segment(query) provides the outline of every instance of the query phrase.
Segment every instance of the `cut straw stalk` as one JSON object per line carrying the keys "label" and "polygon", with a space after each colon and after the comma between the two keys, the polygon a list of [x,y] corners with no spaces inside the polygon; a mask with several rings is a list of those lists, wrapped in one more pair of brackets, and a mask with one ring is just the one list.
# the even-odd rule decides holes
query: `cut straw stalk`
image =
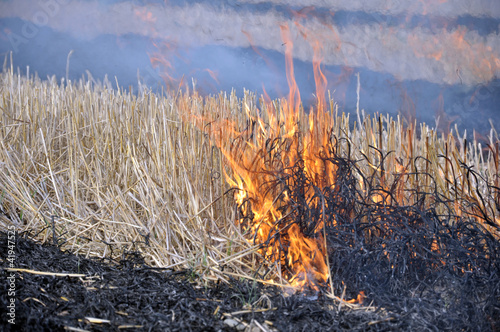
{"label": "cut straw stalk", "polygon": [[[53,235],[46,227],[51,215],[55,215],[56,234],[66,241],[64,245],[72,250],[100,256],[110,254],[106,242],[125,249],[136,248],[133,243],[145,242],[145,236],[149,234],[149,245],[143,244],[142,249],[148,262],[154,265],[188,267],[201,271],[207,271],[202,264],[215,265],[227,258],[227,247],[231,246],[230,255],[247,250],[250,246],[235,227],[232,209],[224,208],[230,204],[230,198],[222,195],[228,188],[222,178],[216,175],[223,167],[220,158],[199,129],[179,117],[177,105],[170,98],[158,96],[147,91],[135,96],[125,92],[110,89],[106,82],[100,85],[84,81],[66,86],[58,86],[54,80],[44,81],[15,74],[10,70],[1,74],[0,101],[0,163],[2,170],[0,177],[1,206],[10,216],[0,221],[5,228],[13,223],[19,231],[29,230],[43,240],[47,240]],[[231,259],[224,262],[240,273],[251,270],[239,261]],[[178,102],[203,104],[203,100],[185,95]]]}
{"label": "cut straw stalk", "polygon": [[[26,78],[10,69],[0,75],[0,205],[10,216],[0,220],[3,228],[13,224],[21,231],[28,230],[47,241],[53,234],[46,226],[51,215],[55,215],[56,234],[66,240],[65,246],[73,250],[101,256],[110,254],[108,243],[132,250],[139,242],[148,264],[193,269],[211,281],[217,275],[226,280],[217,265],[223,264],[231,268],[235,275],[252,277],[259,263],[256,247],[243,236],[236,222],[233,198],[225,194],[229,188],[223,175],[233,176],[220,150],[211,144],[219,139],[222,149],[228,149],[240,131],[254,119],[261,135],[276,128],[270,125],[285,115],[266,111],[287,108],[286,100],[278,100],[261,107],[255,96],[248,92],[239,100],[234,93],[202,98],[195,92],[188,91],[171,96],[158,95],[146,90],[135,96],[126,91],[113,90],[108,82],[97,84],[84,80],[64,86],[56,84],[55,79],[43,81],[37,78]],[[466,160],[474,162],[474,170],[484,178],[498,182],[498,134],[492,129],[489,138],[490,150],[485,158],[478,141],[456,141],[453,135],[440,136],[423,123],[417,131],[414,125],[404,129],[402,120],[380,115],[373,118],[358,115],[360,125],[350,129],[348,114],[338,115],[331,99],[328,115],[322,114],[317,120],[327,129],[331,128],[330,137],[341,140],[342,154],[352,160],[361,160],[356,166],[365,174],[379,174],[381,186],[387,186],[398,179],[396,193],[399,204],[412,204],[418,199],[410,193],[417,186],[428,188],[436,185],[442,198],[459,201],[465,199],[476,203],[493,220],[500,220],[494,203],[500,199],[488,194],[488,187],[483,179],[473,180],[460,163]],[[299,129],[305,131],[308,127],[308,115],[301,109],[297,119],[303,119]],[[417,178],[415,170],[424,171],[432,176]],[[459,205],[460,213],[477,213]],[[278,277],[280,270],[276,268],[270,277]],[[381,168],[382,156],[389,154]],[[287,135],[284,131],[272,135]]]}

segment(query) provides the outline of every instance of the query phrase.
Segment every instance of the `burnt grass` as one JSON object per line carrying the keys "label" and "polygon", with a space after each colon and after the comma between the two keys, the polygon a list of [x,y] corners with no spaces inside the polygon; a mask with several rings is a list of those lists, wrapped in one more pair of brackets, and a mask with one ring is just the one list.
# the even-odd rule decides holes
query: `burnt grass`
{"label": "burnt grass", "polygon": [[[329,331],[343,330],[364,331],[459,331],[500,331],[500,241],[477,221],[477,215],[487,225],[495,227],[495,223],[476,201],[459,201],[465,212],[457,216],[454,202],[448,201],[431,188],[420,187],[406,194],[414,197],[411,204],[403,204],[394,197],[399,181],[407,181],[414,173],[394,177],[393,183],[383,183],[380,178],[362,176],[365,190],[361,192],[357,186],[359,170],[356,162],[340,157],[333,148],[331,152],[321,160],[336,170],[335,186],[318,186],[309,178],[300,161],[290,168],[279,167],[275,175],[276,181],[265,184],[262,189],[272,197],[287,197],[279,203],[285,217],[277,221],[279,231],[296,222],[305,236],[319,239],[317,224],[324,222],[328,253],[331,282],[338,296],[342,292],[347,299],[356,298],[362,291],[366,296],[362,306],[353,308],[328,298],[321,292],[306,291],[302,294],[287,295],[280,289],[245,280],[230,279],[230,283],[211,283],[200,286],[201,277],[189,270],[177,271],[155,268],[146,265],[140,251],[122,252],[119,260],[88,258],[61,251],[59,245],[64,239],[55,237],[53,243],[42,244],[33,240],[33,235],[25,233],[15,235],[15,260],[9,261],[7,231],[0,232],[0,302],[1,307],[0,330],[45,331],[71,330],[112,331],[136,330],[141,331]],[[272,263],[285,256],[290,242],[286,233],[275,232],[270,234],[264,246],[278,243],[281,249],[277,257],[266,257]],[[15,325],[9,323],[5,308],[15,297]],[[15,279],[15,296],[8,295],[10,284],[7,278],[13,275]],[[27,271],[10,271],[11,263],[16,268],[50,273],[46,275],[34,274]],[[243,222],[252,222],[253,215],[240,212]],[[498,195],[499,188],[488,185],[489,195]],[[59,276],[53,273],[85,274],[85,277]],[[478,175],[470,168],[469,176],[481,181]],[[306,192],[313,192],[312,197],[304,197]],[[290,274],[285,264],[282,273]],[[421,179],[431,175],[419,173]],[[242,204],[253,204],[250,199]],[[475,211],[475,217],[466,211]]]}
{"label": "burnt grass", "polygon": [[[157,269],[146,266],[139,253],[127,253],[118,263],[100,259],[87,259],[61,250],[53,244],[42,244],[32,240],[26,234],[16,235],[15,254],[15,267],[36,271],[84,274],[84,278],[52,275],[38,275],[25,272],[15,272],[15,325],[9,324],[5,309],[9,302],[7,278],[12,272],[5,270],[9,265],[7,258],[7,236],[3,231],[0,235],[1,247],[1,280],[0,287],[2,314],[0,318],[0,331],[60,331],[72,328],[95,331],[137,330],[142,331],[233,331],[246,329],[244,325],[230,326],[228,320],[247,322],[246,331],[262,331],[252,320],[256,321],[265,329],[270,331],[339,330],[397,330],[420,326],[420,322],[407,314],[392,314],[363,310],[354,310],[343,307],[338,311],[338,304],[318,295],[311,296],[299,295],[286,296],[277,288],[233,279],[231,284],[215,283],[207,287],[200,287],[194,282],[197,277],[189,271],[175,271]],[[106,319],[108,323],[91,323],[87,317]],[[258,303],[252,308],[248,306],[252,303]],[[240,310],[248,313],[237,314]]]}
{"label": "burnt grass", "polygon": [[[331,257],[335,284],[343,278],[346,292],[354,296],[362,289],[366,295],[365,303],[372,302],[376,309],[342,307],[319,293],[286,296],[280,289],[246,281],[232,279],[230,284],[216,283],[200,287],[196,281],[197,276],[189,270],[181,271],[164,270],[147,266],[139,252],[124,252],[120,260],[88,259],[62,250],[55,244],[42,244],[32,240],[28,234],[16,234],[14,267],[29,270],[56,273],[84,274],[85,277],[46,275],[7,271],[11,264],[8,259],[7,234],[1,231],[0,287],[2,314],[0,318],[0,331],[55,331],[73,329],[96,331],[136,330],[141,331],[306,331],[353,330],[357,331],[442,330],[496,331],[500,329],[500,307],[498,263],[498,253],[490,265],[465,273],[440,269],[435,272],[419,273],[407,267],[408,271],[391,268],[377,250],[336,245],[337,254]],[[15,275],[15,325],[10,324],[5,310],[10,302],[8,276]],[[92,322],[88,317],[108,320],[103,323]]]}
{"label": "burnt grass", "polygon": [[[459,283],[454,280],[453,289],[443,290],[450,293],[448,303],[435,294],[416,289],[406,291],[420,293],[396,299],[390,284],[398,283],[397,279],[367,281],[366,269],[370,270],[370,262],[360,262],[360,257],[351,263],[339,261],[347,267],[345,273],[357,273],[351,278],[366,282],[361,287],[366,292],[372,287],[386,287],[385,295],[367,293],[368,298],[392,302],[389,307],[374,309],[351,309],[318,294],[295,295],[287,296],[279,289],[251,282],[232,279],[230,285],[215,282],[207,287],[200,286],[195,282],[197,276],[190,271],[173,271],[148,267],[138,252],[123,253],[122,260],[90,259],[60,250],[55,244],[42,244],[33,240],[26,233],[15,235],[15,267],[36,271],[82,274],[86,277],[76,277],[49,275],[39,275],[26,272],[13,272],[6,270],[10,265],[7,254],[7,233],[0,232],[1,254],[0,287],[2,314],[0,318],[0,331],[60,331],[74,328],[93,331],[166,331],[263,331],[324,331],[347,330],[361,331],[438,330],[475,330],[479,331],[496,330],[500,328],[500,310],[498,294],[498,275],[484,275],[479,283],[474,275],[465,275]],[[10,300],[7,277],[15,274],[15,325],[8,323],[8,317],[5,310]],[[463,295],[469,300],[456,304],[457,291],[464,291],[464,287],[470,289]],[[104,323],[92,323],[88,317],[109,320]],[[239,326],[228,325],[235,322],[244,322]],[[481,291],[489,292],[480,296]]]}
{"label": "burnt grass", "polygon": [[[270,141],[260,154],[266,155],[268,168],[264,174],[275,179],[262,185],[261,192],[277,205],[283,217],[277,220],[263,247],[272,246],[279,249],[265,258],[269,261],[282,263],[282,274],[290,276],[294,273],[285,260],[292,240],[286,229],[296,223],[304,235],[326,245],[331,284],[338,294],[340,289],[347,298],[356,298],[361,291],[367,297],[364,301],[390,313],[388,317],[399,329],[420,330],[458,330],[485,331],[500,330],[500,230],[492,209],[500,213],[500,188],[481,176],[470,167],[462,163],[467,179],[453,180],[445,179],[453,200],[439,193],[432,174],[417,169],[418,160],[431,164],[425,158],[417,157],[399,173],[389,173],[383,165],[388,157],[375,147],[371,147],[379,157],[379,164],[374,166],[375,171],[368,175],[359,168],[360,161],[352,160],[344,151],[350,151],[349,142],[342,148],[341,140],[333,138],[317,156],[324,173],[308,174],[304,160],[299,159],[294,165],[285,165],[281,156],[292,153],[290,140],[281,138]],[[251,207],[254,201],[250,198],[243,202],[239,220],[250,225],[255,223]],[[402,184],[408,181],[415,184],[415,189],[401,191]],[[484,195],[496,198],[495,206],[485,204]],[[295,156],[303,156],[300,143]],[[391,325],[382,325],[380,329],[391,329]],[[480,183],[485,189],[482,193],[477,188]],[[361,329],[380,328],[369,325]]]}

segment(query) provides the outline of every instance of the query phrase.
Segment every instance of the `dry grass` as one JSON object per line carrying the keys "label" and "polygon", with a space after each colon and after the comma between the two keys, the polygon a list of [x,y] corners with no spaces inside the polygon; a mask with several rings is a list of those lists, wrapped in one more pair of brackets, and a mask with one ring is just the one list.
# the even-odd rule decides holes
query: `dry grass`
{"label": "dry grass", "polygon": [[[227,273],[250,277],[258,266],[258,254],[235,223],[235,205],[224,175],[225,171],[231,176],[220,150],[212,144],[211,137],[229,145],[232,139],[247,122],[249,116],[260,114],[262,123],[269,121],[265,106],[259,111],[256,98],[247,92],[242,100],[233,94],[202,98],[195,93],[179,93],[164,97],[146,90],[135,95],[123,90],[112,89],[110,82],[102,84],[88,81],[59,86],[55,80],[41,80],[16,74],[11,67],[0,75],[0,189],[0,225],[4,229],[13,224],[21,231],[29,230],[44,241],[52,241],[54,229],[59,240],[65,240],[63,247],[87,256],[104,256],[112,254],[107,243],[113,244],[114,255],[120,254],[118,248],[129,250],[140,248],[149,263],[161,267],[192,268],[204,280],[227,279]],[[345,138],[345,154],[360,161],[359,166],[366,175],[377,172],[382,188],[392,183],[395,177],[403,175],[406,180],[398,182],[397,197],[401,204],[412,202],[419,198],[406,194],[409,188],[436,188],[445,198],[472,203],[465,206],[458,202],[455,206],[457,214],[477,214],[480,209],[499,224],[499,213],[494,206],[500,199],[489,193],[486,182],[498,185],[499,164],[498,135],[493,129],[490,134],[488,151],[477,141],[466,143],[463,137],[439,135],[427,126],[404,126],[402,120],[381,116],[360,118],[361,122],[350,128],[348,115],[337,116],[334,103],[330,102],[330,112],[323,124],[331,127],[336,138]],[[461,166],[462,162],[472,166],[487,181],[476,179]],[[417,170],[432,175],[419,178],[414,174]],[[274,108],[279,109],[285,101],[274,101]],[[231,125],[218,126],[225,118]],[[393,151],[381,162],[381,156]],[[307,115],[301,114],[299,118],[307,120]],[[222,265],[229,267],[221,273]],[[347,140],[352,148],[347,150]],[[494,233],[498,231],[486,225]]]}
{"label": "dry grass", "polygon": [[[220,264],[229,264],[235,273],[249,270],[247,264],[252,264],[253,259],[239,260],[240,255],[249,256],[253,251],[234,223],[232,197],[223,194],[228,188],[221,174],[221,154],[211,146],[207,136],[194,126],[181,120],[177,111],[179,99],[159,96],[147,91],[136,96],[88,81],[61,87],[53,80],[28,79],[13,73],[12,69],[1,74],[0,101],[0,205],[7,216],[1,216],[1,227],[5,229],[13,223],[19,231],[31,230],[43,241],[52,240],[52,215],[58,238],[66,241],[63,247],[87,256],[104,256],[110,254],[109,242],[116,248],[134,250],[133,242],[143,250],[149,264],[167,267],[192,268],[206,278],[215,277]],[[202,99],[183,97],[193,107],[202,107]],[[149,246],[140,243],[149,233]]]}

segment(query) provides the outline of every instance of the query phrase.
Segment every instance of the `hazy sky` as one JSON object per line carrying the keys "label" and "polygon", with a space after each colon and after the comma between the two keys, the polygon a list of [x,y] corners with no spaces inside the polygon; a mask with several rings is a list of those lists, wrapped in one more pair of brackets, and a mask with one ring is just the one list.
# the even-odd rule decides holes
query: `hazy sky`
{"label": "hazy sky", "polygon": [[[319,6],[321,10],[315,12],[307,9],[294,15],[293,11],[286,12],[274,10],[258,11],[252,7],[224,6],[212,6],[213,2],[195,3],[188,6],[179,6],[157,3],[140,5],[137,1],[125,1],[104,5],[98,1],[63,1],[49,0],[37,2],[25,0],[0,2],[1,17],[18,17],[35,25],[43,25],[83,39],[91,39],[104,34],[122,35],[136,34],[154,38],[173,40],[180,46],[223,45],[233,47],[250,47],[249,36],[256,47],[283,52],[279,25],[286,24],[290,25],[294,46],[294,58],[311,62],[313,53],[310,43],[316,40],[323,45],[324,64],[354,67],[364,67],[377,72],[386,72],[403,80],[421,79],[436,83],[472,85],[491,80],[500,73],[500,39],[497,28],[484,36],[466,26],[447,28],[445,23],[464,15],[500,18],[500,0],[481,1],[455,0],[446,2],[428,1],[369,1],[326,1],[313,0],[305,1],[269,1],[273,3],[297,5],[301,4]],[[335,14],[339,11],[361,11],[402,16],[409,20],[416,15],[421,15],[421,25],[403,21],[396,27],[388,23],[386,17],[376,16],[356,23],[339,26],[335,24]],[[240,3],[263,3],[256,0],[244,0]],[[307,33],[307,40],[300,32]]]}
{"label": "hazy sky", "polygon": [[[365,93],[373,99],[373,106],[377,111],[386,103],[388,109],[398,107],[399,87],[385,95],[380,86],[385,83],[390,91],[399,82],[406,84],[404,94],[415,91],[414,99],[429,109],[426,98],[436,99],[436,87],[445,91],[445,109],[468,108],[467,102],[480,86],[486,85],[492,98],[500,89],[497,82],[500,75],[500,0],[415,0],[365,1],[317,0],[161,1],[14,0],[0,2],[0,52],[13,51],[14,57],[36,68],[51,68],[57,62],[59,68],[65,68],[65,60],[70,49],[74,50],[72,70],[108,71],[112,75],[141,68],[152,58],[164,78],[204,74],[207,83],[223,89],[233,86],[250,88],[279,86],[284,80],[282,56],[286,47],[280,32],[280,26],[288,26],[296,64],[299,82],[311,81],[312,70],[306,68],[313,58],[313,44],[318,43],[322,48],[320,55],[327,72],[334,72],[329,79],[340,100],[348,98],[355,72],[363,71]],[[60,60],[41,65],[46,53]]]}

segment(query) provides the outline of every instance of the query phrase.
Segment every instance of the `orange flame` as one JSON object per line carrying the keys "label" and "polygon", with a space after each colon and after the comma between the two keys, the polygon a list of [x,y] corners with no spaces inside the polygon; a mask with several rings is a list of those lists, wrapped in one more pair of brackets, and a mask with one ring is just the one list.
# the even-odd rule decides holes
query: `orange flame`
{"label": "orange flame", "polygon": [[314,76],[316,87],[316,91],[318,102],[317,109],[322,109],[326,106],[325,101],[325,95],[327,87],[327,81],[326,77],[321,70],[321,63],[323,59],[321,55],[322,50],[322,46],[320,42],[316,40],[313,47],[314,52],[313,59],[313,64]]}
{"label": "orange flame", "polygon": [[289,116],[296,117],[299,113],[299,108],[301,103],[300,94],[298,87],[295,80],[293,61],[293,43],[288,25],[280,25],[281,35],[285,48],[286,74],[288,85],[290,90],[288,99],[289,103]]}
{"label": "orange flame", "polygon": [[[172,59],[174,54],[177,49],[177,42],[170,38],[161,36],[164,40],[160,42],[151,41],[156,49],[152,54],[149,54],[150,61],[153,68],[160,70],[160,76],[168,87],[177,80],[171,74],[173,70]],[[144,34],[150,35],[152,39],[160,37],[156,25],[157,19],[152,12],[146,10],[146,9],[137,8],[133,10],[135,15],[140,21],[146,23],[147,33]],[[180,84],[182,86],[182,80]]]}
{"label": "orange flame", "polygon": [[218,73],[215,71],[211,70],[207,68],[205,69],[204,69],[217,84],[220,84],[218,78]]}
{"label": "orange flame", "polygon": [[153,12],[148,11],[145,9],[134,9],[134,14],[142,20],[142,21],[152,23],[156,23],[157,19],[152,13]]}
{"label": "orange flame", "polygon": [[276,68],[275,67],[269,59],[261,52],[260,51],[256,45],[256,44],[251,34],[248,32],[242,29],[241,32],[245,35],[248,40],[253,51],[262,58],[265,63],[267,67],[275,72],[277,72]]}
{"label": "orange flame", "polygon": [[417,32],[412,34],[407,37],[409,45],[417,58],[424,58],[433,59],[438,63],[446,64],[454,69],[447,74],[446,81],[456,82],[458,78],[461,84],[469,84],[477,80],[486,82],[494,78],[500,67],[500,59],[492,47],[483,40],[479,39],[474,33],[470,33],[465,26],[460,26],[452,31],[448,31],[446,25],[432,38]]}
{"label": "orange flame", "polygon": [[[173,69],[172,60],[177,48],[177,43],[172,40],[168,41],[164,41],[160,43],[153,42],[153,44],[156,48],[158,50],[149,55],[151,64],[153,68],[160,70],[160,75],[168,87],[175,83],[177,80],[172,74]],[[182,79],[180,85],[178,86],[182,85]]]}
{"label": "orange flame", "polygon": [[[324,221],[320,221],[307,236],[297,223],[286,224],[280,223],[293,210],[289,192],[276,185],[268,185],[277,181],[274,175],[277,171],[290,176],[294,165],[302,165],[303,171],[317,182],[318,187],[331,186],[335,183],[333,166],[327,165],[319,158],[319,154],[328,155],[328,151],[324,147],[328,140],[327,129],[333,119],[324,111],[325,103],[326,78],[320,68],[321,60],[319,43],[314,47],[315,55],[314,73],[317,86],[318,107],[309,113],[308,126],[300,121],[305,119],[298,87],[295,80],[293,62],[293,43],[289,27],[283,24],[280,28],[285,48],[286,70],[289,92],[287,100],[283,100],[274,107],[269,103],[264,118],[252,116],[249,107],[244,103],[245,110],[254,124],[253,128],[242,131],[231,129],[234,124],[227,122],[221,124],[221,131],[234,134],[235,139],[232,147],[225,147],[223,142],[228,138],[220,136],[217,143],[229,164],[233,175],[226,174],[227,182],[238,190],[235,195],[235,200],[244,215],[250,215],[252,220],[248,225],[248,218],[240,220],[241,225],[251,236],[251,241],[262,246],[260,251],[262,255],[280,264],[285,277],[294,287],[318,290],[320,285],[325,285],[329,274],[326,258],[326,244],[324,236]],[[305,189],[305,200],[315,200],[313,189]],[[316,173],[323,176],[315,178]],[[271,147],[268,142],[274,142]]]}

